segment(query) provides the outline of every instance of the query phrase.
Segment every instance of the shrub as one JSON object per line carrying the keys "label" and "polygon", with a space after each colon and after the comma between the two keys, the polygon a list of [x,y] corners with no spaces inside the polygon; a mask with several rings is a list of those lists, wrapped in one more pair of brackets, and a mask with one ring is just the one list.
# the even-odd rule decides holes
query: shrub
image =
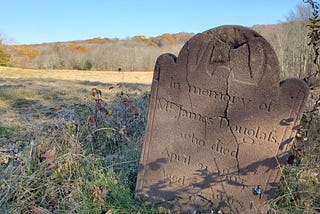
{"label": "shrub", "polygon": [[9,66],[10,62],[10,56],[5,49],[5,48],[2,44],[0,40],[0,66]]}
{"label": "shrub", "polygon": [[91,70],[93,66],[91,62],[88,60],[86,60],[83,67],[83,70]]}

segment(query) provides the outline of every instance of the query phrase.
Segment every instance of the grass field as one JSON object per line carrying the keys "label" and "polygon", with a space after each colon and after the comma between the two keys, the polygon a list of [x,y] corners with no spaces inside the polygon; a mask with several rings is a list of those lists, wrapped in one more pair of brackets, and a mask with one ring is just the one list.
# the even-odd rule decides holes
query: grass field
{"label": "grass field", "polygon": [[0,67],[0,213],[105,213],[111,209],[113,213],[122,212],[149,212],[150,208],[146,209],[142,203],[134,199],[133,191],[140,151],[141,139],[145,125],[145,119],[152,76],[152,72],[122,72],[55,70],[31,70]]}
{"label": "grass field", "polygon": [[123,82],[123,83],[146,84],[151,84],[151,81],[153,72],[128,72],[122,71],[124,72],[110,71],[90,71],[68,70],[39,70],[29,69],[9,68],[0,66],[0,77],[4,78],[35,79],[33,80],[46,79],[63,80],[72,81],[82,81],[108,83],[110,84],[115,83]]}
{"label": "grass field", "polygon": [[[135,182],[146,118],[152,76],[152,72],[117,72],[95,71],[53,70],[34,70],[0,67],[0,213],[109,213],[158,213],[155,209],[144,204],[134,197]],[[320,126],[319,111],[306,113],[294,147],[291,152],[296,160],[285,168],[279,187],[279,192],[271,202],[272,208],[271,213],[320,213]]]}

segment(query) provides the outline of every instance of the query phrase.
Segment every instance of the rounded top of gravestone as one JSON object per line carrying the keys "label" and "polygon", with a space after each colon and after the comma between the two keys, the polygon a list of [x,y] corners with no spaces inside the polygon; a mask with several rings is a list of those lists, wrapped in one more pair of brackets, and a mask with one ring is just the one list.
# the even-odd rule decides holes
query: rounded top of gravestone
{"label": "rounded top of gravestone", "polygon": [[220,66],[229,68],[234,78],[234,80],[251,85],[256,85],[263,88],[274,89],[279,87],[279,81],[280,69],[278,60],[275,52],[270,44],[259,34],[249,28],[238,26],[223,26],[211,29],[196,35],[187,42],[182,49],[177,59],[177,63],[188,64],[189,66],[196,65],[198,71],[206,71],[209,75],[213,75],[211,72]]}

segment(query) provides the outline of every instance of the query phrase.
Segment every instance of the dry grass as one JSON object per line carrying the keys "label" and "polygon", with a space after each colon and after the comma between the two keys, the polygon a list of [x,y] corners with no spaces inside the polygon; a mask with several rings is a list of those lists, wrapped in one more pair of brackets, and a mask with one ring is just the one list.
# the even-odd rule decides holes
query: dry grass
{"label": "dry grass", "polygon": [[[133,191],[140,153],[141,136],[144,129],[148,95],[152,73],[124,73],[96,71],[58,71],[30,70],[7,68],[1,67],[0,72],[0,202],[0,213],[105,213],[111,209],[113,213],[124,212],[137,212],[148,213],[151,208],[147,208],[140,202],[134,198]],[[102,96],[98,98],[92,95],[92,88],[101,89]],[[98,106],[97,98],[102,108],[108,108],[108,118]]]}
{"label": "dry grass", "polygon": [[[150,90],[150,85],[152,76],[152,72],[122,72],[92,71],[58,70],[36,70],[12,68],[0,67],[0,112],[2,116],[0,119],[0,124],[5,127],[29,126],[35,126],[29,122],[40,122],[43,120],[54,121],[64,114],[72,114],[73,105],[79,103],[86,103],[92,88],[100,88],[106,96],[107,101],[111,101],[117,91],[109,89],[115,87],[116,83],[124,83],[131,93],[136,95],[143,94]],[[46,117],[46,114],[51,114],[51,118]],[[36,116],[37,120],[33,120]]]}
{"label": "dry grass", "polygon": [[[54,70],[30,70],[0,67],[0,213],[105,213],[110,210],[114,213],[156,213],[133,197],[141,144],[141,140],[144,130],[152,72],[125,72]],[[320,213],[320,150],[320,115],[318,110],[305,114],[300,132],[292,152],[296,160],[293,164],[287,166],[279,186],[279,193],[271,202],[275,213]]]}
{"label": "dry grass", "polygon": [[128,72],[120,71],[122,72],[106,71],[90,71],[68,70],[44,70],[26,69],[12,68],[4,67],[0,67],[0,78],[15,78],[22,79],[31,78],[35,80],[42,79],[66,80],[75,81],[87,81],[94,82],[111,83],[116,83],[120,82],[124,83],[147,84],[151,84],[153,72]]}

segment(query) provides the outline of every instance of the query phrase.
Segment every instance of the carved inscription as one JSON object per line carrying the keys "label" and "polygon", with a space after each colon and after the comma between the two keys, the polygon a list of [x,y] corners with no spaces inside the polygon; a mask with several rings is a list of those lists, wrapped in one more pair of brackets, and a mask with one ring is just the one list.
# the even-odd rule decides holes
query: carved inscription
{"label": "carved inscription", "polygon": [[205,164],[201,163],[198,163],[197,165],[199,170],[206,173],[208,175],[212,175],[210,176],[216,177],[221,180],[221,179],[225,179],[230,182],[233,182],[237,184],[242,188],[246,188],[245,180],[243,177],[243,176],[238,175],[236,171],[233,169],[224,168],[220,168],[217,163],[216,158],[214,158],[213,163],[215,163],[209,166]]}
{"label": "carved inscription", "polygon": [[233,149],[227,148],[225,144],[219,139],[217,139],[211,143],[211,142],[209,143],[199,137],[195,136],[195,135],[193,132],[192,134],[180,133],[182,139],[185,140],[184,142],[193,144],[201,147],[205,147],[206,145],[210,145],[210,149],[215,152],[223,155],[228,156],[235,159],[237,154],[236,149]]}
{"label": "carved inscription", "polygon": [[[267,131],[268,132],[261,130],[263,129],[259,126],[251,128],[245,126],[241,126],[236,124],[231,124],[230,127],[233,132],[233,133],[237,133],[243,136],[241,142],[245,143],[249,143],[254,144],[258,139],[260,142],[262,141],[270,143],[278,143],[277,135],[277,131],[274,129]],[[221,123],[221,128],[225,127],[226,129],[228,126],[229,125],[225,122],[226,123]]]}
{"label": "carved inscription", "polygon": [[188,213],[192,211],[207,213],[211,210],[220,210],[224,213],[266,213],[268,202],[275,192],[282,165],[286,160],[287,151],[290,147],[294,129],[299,123],[308,94],[307,86],[300,80],[290,79],[279,83],[279,67],[276,55],[268,42],[255,32],[249,29],[237,26],[223,26],[196,35],[186,43],[177,57],[167,54],[162,55],[157,59],[151,93],[149,111],[136,188],[137,195],[147,198],[150,202],[164,206],[173,213]]}
{"label": "carved inscription", "polygon": [[167,113],[171,113],[172,115],[178,119],[186,119],[191,121],[203,123],[207,125],[218,125],[222,123],[224,118],[220,117],[210,116],[195,112],[196,111],[191,111],[187,109],[180,104],[169,101],[163,98],[159,98],[158,100],[157,98],[157,106],[160,111]]}
{"label": "carved inscription", "polygon": [[217,116],[219,117],[205,115],[191,111],[187,110],[180,104],[174,103],[162,98],[160,98],[157,103],[158,103],[158,109],[164,112],[168,113],[172,113],[174,117],[179,118],[177,119],[184,118],[193,121],[203,123],[207,125],[212,126],[218,127],[221,129],[227,129],[231,128],[232,132],[242,135],[242,138],[238,142],[245,143],[249,143],[253,144],[258,142],[262,142],[262,141],[275,144],[279,143],[278,141],[277,132],[275,129],[264,131],[260,126],[254,127],[248,127],[235,124],[228,124],[228,119],[223,117]]}
{"label": "carved inscription", "polygon": [[171,88],[179,90],[181,89],[181,83],[175,81],[173,77],[171,77],[169,88]]}
{"label": "carved inscription", "polygon": [[219,139],[218,138],[216,142],[212,144],[211,149],[216,152],[220,154],[222,154],[226,156],[232,157],[232,158],[236,159],[237,153],[238,152],[234,149],[232,149],[226,148],[224,143]]}
{"label": "carved inscription", "polygon": [[194,133],[190,134],[182,133],[180,133],[181,138],[187,143],[191,142],[193,144],[199,146],[204,147],[206,144],[205,140],[201,139],[198,137],[196,137]]}
{"label": "carved inscription", "polygon": [[164,181],[170,183],[170,184],[173,183],[178,183],[180,185],[185,185],[185,176],[181,176],[175,175],[171,173],[167,172],[163,169],[162,168],[163,173],[163,177]]}
{"label": "carved inscription", "polygon": [[181,153],[170,152],[167,148],[162,152],[165,153],[167,158],[168,158],[170,164],[171,163],[175,162],[178,163],[182,163],[188,165],[190,165],[191,155],[188,155]]}
{"label": "carved inscription", "polygon": [[[242,97],[237,96],[228,94],[229,93],[215,91],[215,90],[203,88],[201,86],[197,86],[188,84],[188,90],[189,95],[195,95],[221,102],[232,104],[240,104],[245,108],[249,107],[249,105],[254,104],[250,98]],[[271,112],[274,108],[275,100],[269,100],[256,104],[256,106],[259,110],[267,112]],[[181,83],[176,81],[175,81],[173,77],[171,77],[171,79],[169,87],[171,89],[177,90],[181,90]]]}
{"label": "carved inscription", "polygon": [[220,101],[232,103],[231,104],[237,103],[241,103],[244,108],[246,108],[249,104],[251,101],[250,99],[242,97],[234,96],[220,92],[195,86],[188,85],[188,89],[189,87],[188,92],[191,94],[193,94],[206,97]]}

